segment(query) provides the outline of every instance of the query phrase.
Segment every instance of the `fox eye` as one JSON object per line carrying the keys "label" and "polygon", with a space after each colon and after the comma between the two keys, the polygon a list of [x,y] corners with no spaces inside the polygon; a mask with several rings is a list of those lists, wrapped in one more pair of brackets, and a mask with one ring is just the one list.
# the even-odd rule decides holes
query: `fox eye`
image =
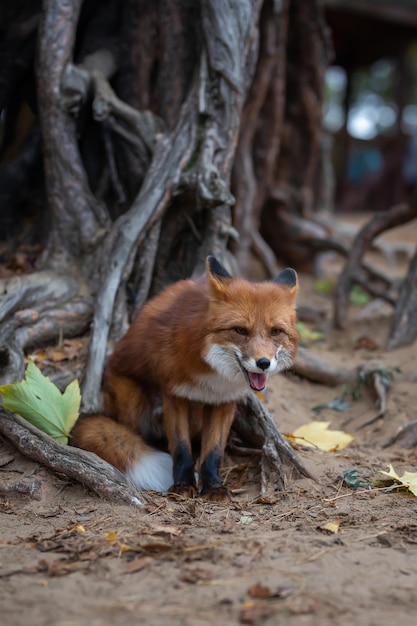
{"label": "fox eye", "polygon": [[247,329],[245,327],[238,326],[233,328],[233,330],[237,333],[241,335],[247,336],[249,333]]}
{"label": "fox eye", "polygon": [[284,332],[281,328],[272,328],[270,332],[271,336],[277,336]]}

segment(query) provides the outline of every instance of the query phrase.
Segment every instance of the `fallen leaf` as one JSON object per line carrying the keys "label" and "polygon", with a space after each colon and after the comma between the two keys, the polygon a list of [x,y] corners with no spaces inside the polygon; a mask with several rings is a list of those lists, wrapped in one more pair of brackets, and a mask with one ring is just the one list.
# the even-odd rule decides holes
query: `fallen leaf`
{"label": "fallen leaf", "polygon": [[297,322],[297,328],[299,336],[301,343],[308,344],[315,343],[323,340],[325,336],[324,332],[319,330],[315,330],[308,327],[305,323],[301,322]]}
{"label": "fallen leaf", "polygon": [[260,583],[257,583],[248,588],[248,593],[249,595],[254,598],[270,598],[272,594],[272,593],[269,587],[261,585]]}
{"label": "fallen leaf", "polygon": [[165,534],[173,536],[178,536],[182,534],[182,530],[178,527],[170,525],[162,525],[156,524],[151,527],[145,531],[146,534],[155,535],[163,535]]}
{"label": "fallen leaf", "polygon": [[333,291],[334,285],[334,280],[330,278],[322,278],[315,281],[314,288],[316,292],[323,295],[327,295],[331,293]]}
{"label": "fallen leaf", "polygon": [[130,574],[135,573],[142,570],[153,562],[153,559],[150,557],[143,557],[138,559],[135,559],[126,565],[122,573],[125,574]]}
{"label": "fallen leaf", "polygon": [[281,585],[277,586],[273,591],[267,586],[262,585],[259,583],[257,583],[248,588],[248,594],[253,598],[261,598],[268,599],[285,598],[289,596],[293,591],[291,586],[287,585]]}
{"label": "fallen leaf", "polygon": [[354,285],[351,290],[349,294],[349,302],[354,305],[360,306],[370,303],[371,297],[368,292],[367,292],[362,288],[358,285]]}
{"label": "fallen leaf", "polygon": [[191,584],[195,584],[208,581],[213,579],[212,573],[207,570],[203,568],[195,567],[197,568],[192,568],[186,569],[182,571],[179,577],[181,581],[186,582]]}
{"label": "fallen leaf", "polygon": [[289,436],[295,438],[295,442],[306,447],[313,447],[325,451],[333,452],[345,448],[355,437],[342,431],[336,431],[328,430],[329,422],[313,421],[300,427]]}
{"label": "fallen leaf", "polygon": [[69,433],[78,417],[81,398],[78,381],[76,379],[68,385],[63,393],[52,383],[48,377],[44,376],[32,360],[26,368],[25,379],[20,382],[1,386],[0,390],[4,407],[20,415],[36,427],[45,432],[61,443],[66,444],[68,441]]}
{"label": "fallen leaf", "polygon": [[146,552],[156,553],[160,553],[169,551],[173,549],[173,545],[167,543],[159,542],[160,543],[154,542],[156,543],[149,543],[140,545],[140,550]]}
{"label": "fallen leaf", "polygon": [[76,562],[69,562],[65,559],[60,559],[51,561],[43,560],[39,561],[38,566],[38,571],[44,573],[52,577],[59,577],[64,576],[81,569],[86,569],[88,566],[88,562],[74,561]]}
{"label": "fallen leaf", "polygon": [[231,519],[227,519],[223,524],[220,529],[220,532],[227,534],[227,533],[231,534],[235,532],[236,528],[236,523],[235,521]]}
{"label": "fallen leaf", "polygon": [[318,528],[321,530],[329,533],[336,534],[338,533],[341,521],[339,520],[341,519],[336,519],[334,520],[323,524]]}
{"label": "fallen leaf", "polygon": [[391,464],[389,464],[389,471],[379,471],[383,474],[390,477],[395,481],[401,485],[407,488],[413,495],[417,496],[417,472],[412,473],[412,472],[405,471],[402,477],[397,474]]}
{"label": "fallen leaf", "polygon": [[360,349],[364,349],[370,351],[374,351],[379,349],[379,347],[377,343],[372,339],[366,336],[360,336],[356,341],[354,345],[354,350]]}
{"label": "fallen leaf", "polygon": [[266,603],[261,601],[256,601],[250,600],[244,602],[240,613],[239,619],[240,623],[254,625],[261,624],[264,620],[272,615],[275,611],[274,607],[270,603]]}

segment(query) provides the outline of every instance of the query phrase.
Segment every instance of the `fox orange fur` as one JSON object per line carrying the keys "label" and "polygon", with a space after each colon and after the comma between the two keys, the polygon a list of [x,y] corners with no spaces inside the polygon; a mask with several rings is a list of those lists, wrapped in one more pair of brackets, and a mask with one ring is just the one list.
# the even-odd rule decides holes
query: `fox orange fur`
{"label": "fox orange fur", "polygon": [[[94,452],[128,475],[140,488],[174,492],[190,496],[198,493],[193,456],[193,443],[197,441],[200,445],[198,468],[200,493],[208,500],[225,500],[229,496],[219,477],[219,468],[235,412],[235,404],[252,389],[258,392],[265,387],[269,376],[290,366],[296,354],[297,344],[295,301],[298,285],[295,270],[287,269],[280,273],[274,281],[255,283],[231,276],[213,256],[207,258],[207,278],[199,281],[184,280],[170,286],[147,303],[132,323],[126,335],[116,344],[104,376],[104,415],[88,415],[79,419],[72,432],[72,443],[84,449]],[[166,442],[170,454],[156,450]],[[154,410],[159,403],[161,411]]]}

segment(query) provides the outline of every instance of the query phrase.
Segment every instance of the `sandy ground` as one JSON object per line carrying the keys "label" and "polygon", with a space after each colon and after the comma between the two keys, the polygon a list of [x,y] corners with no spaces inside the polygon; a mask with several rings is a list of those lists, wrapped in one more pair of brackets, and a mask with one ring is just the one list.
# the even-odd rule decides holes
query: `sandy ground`
{"label": "sandy ground", "polygon": [[[159,625],[250,624],[390,626],[408,626],[414,622],[417,608],[417,499],[411,494],[394,490],[359,488],[355,491],[343,482],[343,472],[353,469],[376,476],[392,462],[398,473],[417,471],[416,451],[384,445],[401,426],[417,418],[417,369],[417,345],[388,353],[383,350],[392,312],[384,304],[351,308],[347,331],[331,331],[331,298],[314,292],[312,277],[302,276],[300,301],[325,310],[324,340],[308,348],[332,363],[346,367],[374,363],[380,368],[398,368],[389,394],[386,415],[369,426],[360,427],[377,414],[374,395],[364,387],[358,400],[351,399],[348,388],[328,388],[287,374],[272,381],[265,401],[284,434],[314,419],[329,421],[332,428],[347,431],[356,438],[347,448],[334,452],[300,449],[299,454],[320,482],[290,477],[285,492],[272,489],[266,500],[259,501],[259,473],[256,459],[226,457],[223,472],[234,499],[228,506],[153,494],[141,509],[106,502],[72,482],[23,457],[5,443],[0,449],[0,479],[5,481],[31,475],[42,483],[39,499],[17,494],[0,499],[0,622],[6,626],[117,626],[139,624]],[[401,274],[405,268],[403,254],[395,255],[397,242],[416,243],[416,225],[391,233],[384,254],[373,255],[386,271]],[[313,407],[327,403],[344,392],[351,405],[342,412],[326,409],[316,412]],[[376,349],[356,348],[359,337],[370,339]],[[336,274],[339,266],[331,257],[326,264],[328,276]],[[330,522],[336,523],[332,532],[323,527]]]}

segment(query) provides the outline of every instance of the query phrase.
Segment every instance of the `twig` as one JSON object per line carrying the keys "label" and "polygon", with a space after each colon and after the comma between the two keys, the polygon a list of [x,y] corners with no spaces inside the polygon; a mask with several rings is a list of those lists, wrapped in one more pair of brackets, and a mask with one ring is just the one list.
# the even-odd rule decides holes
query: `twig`
{"label": "twig", "polygon": [[[326,502],[332,502],[339,499],[355,496],[356,495],[367,494],[369,495],[377,491],[387,491],[387,486],[382,487],[378,487],[360,490],[353,491],[347,494],[343,494],[335,496],[331,498],[324,498],[323,501]],[[389,489],[401,488],[405,485],[392,485]]]}

